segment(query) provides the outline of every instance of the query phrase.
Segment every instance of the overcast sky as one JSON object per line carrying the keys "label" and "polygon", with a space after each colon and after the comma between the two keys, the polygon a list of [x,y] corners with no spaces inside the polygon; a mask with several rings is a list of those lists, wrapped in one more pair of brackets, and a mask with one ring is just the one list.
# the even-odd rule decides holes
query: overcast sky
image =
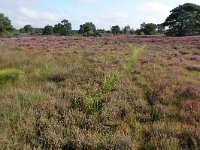
{"label": "overcast sky", "polygon": [[72,23],[73,29],[78,29],[80,24],[90,21],[94,23],[98,28],[102,28],[109,29],[113,25],[118,25],[122,27],[126,25],[129,25],[134,28],[138,28],[142,22],[162,23],[169,14],[170,10],[179,5],[188,2],[198,4],[200,5],[200,0],[0,0],[0,11],[10,18],[15,28],[20,28],[27,24],[30,24],[35,27],[43,27],[48,24],[53,25],[59,22],[63,19],[67,19]]}

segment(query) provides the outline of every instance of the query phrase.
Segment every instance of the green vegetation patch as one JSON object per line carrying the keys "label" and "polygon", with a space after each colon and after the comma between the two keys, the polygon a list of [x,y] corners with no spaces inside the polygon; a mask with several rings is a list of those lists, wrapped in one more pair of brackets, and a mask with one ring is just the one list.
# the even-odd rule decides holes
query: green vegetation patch
{"label": "green vegetation patch", "polygon": [[21,70],[15,69],[3,69],[5,70],[0,70],[0,85],[8,84],[9,83],[13,83],[19,79],[23,72]]}
{"label": "green vegetation patch", "polygon": [[109,76],[104,78],[102,84],[101,88],[98,91],[90,92],[93,93],[88,96],[84,96],[87,98],[87,102],[90,102],[86,104],[87,111],[91,114],[93,114],[99,111],[101,106],[100,97],[104,94],[106,94],[112,91],[114,87],[117,83],[117,82],[128,74],[133,69],[134,65],[140,57],[141,55],[144,51],[146,47],[145,45],[140,47],[135,47],[132,45],[130,45],[130,48],[132,52],[131,57],[129,58],[127,63],[123,69],[124,70],[122,70],[116,74],[109,75]]}

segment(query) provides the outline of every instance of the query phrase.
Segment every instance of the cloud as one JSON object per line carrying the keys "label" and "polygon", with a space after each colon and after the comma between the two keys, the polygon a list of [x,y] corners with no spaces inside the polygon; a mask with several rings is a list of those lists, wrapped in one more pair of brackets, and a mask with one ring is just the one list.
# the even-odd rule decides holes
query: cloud
{"label": "cloud", "polygon": [[85,3],[89,3],[101,1],[99,0],[77,0],[78,2]]}
{"label": "cloud", "polygon": [[168,14],[171,9],[170,7],[166,5],[159,2],[158,2],[152,1],[154,2],[148,2],[141,4],[138,8],[138,10],[142,12],[142,13],[151,14],[159,14],[163,15]]}
{"label": "cloud", "polygon": [[111,12],[113,13],[106,12],[108,13],[104,13],[100,15],[100,16],[96,18],[95,25],[96,23],[97,27],[108,29],[113,25],[116,25],[123,26],[127,25],[128,21],[128,14],[125,12]]}
{"label": "cloud", "polygon": [[160,23],[164,21],[166,17],[170,14],[171,7],[169,7],[169,6],[159,2],[153,1],[152,2],[148,2],[141,4],[137,7],[137,9],[141,14],[142,17],[143,15],[143,20],[149,22],[156,23]]}
{"label": "cloud", "polygon": [[18,11],[20,15],[23,15],[21,16],[26,17],[32,19],[37,19],[39,17],[37,13],[26,8],[22,7],[18,10]]}
{"label": "cloud", "polygon": [[17,12],[17,16],[11,16],[14,18],[16,17],[17,19],[12,19],[14,24],[17,26],[15,27],[22,27],[27,24],[30,24],[35,27],[42,27],[48,24],[52,25],[58,22],[59,20],[60,22],[58,15],[52,13],[47,11],[39,12],[34,11],[26,8],[25,7],[21,7],[15,12]]}
{"label": "cloud", "polygon": [[170,5],[172,7],[174,7],[172,9],[177,6],[180,5],[184,4],[185,3],[190,3],[199,4],[200,6],[200,0],[168,0],[166,3]]}
{"label": "cloud", "polygon": [[[138,12],[139,12],[142,19],[140,19],[141,23],[142,21],[145,22],[160,23],[164,22],[167,17],[168,16],[169,16],[171,10],[179,5],[181,5],[185,3],[188,3],[188,0],[180,0],[182,1],[176,0],[169,0],[160,2],[151,0],[151,1],[146,2],[139,4],[136,8]],[[190,0],[189,3],[191,3],[200,4],[200,0]]]}
{"label": "cloud", "polygon": [[0,0],[0,5],[5,9],[7,9],[12,8],[12,9],[20,6],[21,5],[36,5],[40,4],[40,0]]}

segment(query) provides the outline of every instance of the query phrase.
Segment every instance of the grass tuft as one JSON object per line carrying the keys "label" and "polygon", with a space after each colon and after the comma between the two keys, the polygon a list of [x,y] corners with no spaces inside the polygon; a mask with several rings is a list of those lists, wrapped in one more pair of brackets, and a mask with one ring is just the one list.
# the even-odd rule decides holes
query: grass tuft
{"label": "grass tuft", "polygon": [[113,88],[114,86],[120,78],[119,75],[111,75],[110,77],[106,77],[103,82],[101,89],[102,93],[106,93],[110,92]]}
{"label": "grass tuft", "polygon": [[131,44],[130,46],[129,44],[130,50],[131,48],[132,54],[130,58],[129,58],[127,63],[125,67],[124,66],[123,74],[128,74],[126,73],[132,71],[132,69],[135,63],[137,62],[141,55],[144,51],[146,47],[146,45],[139,47],[135,47]]}
{"label": "grass tuft", "polygon": [[23,72],[21,70],[15,69],[4,69],[6,70],[1,70],[0,73],[0,85],[9,84],[7,83],[12,83],[18,80],[20,76]]}

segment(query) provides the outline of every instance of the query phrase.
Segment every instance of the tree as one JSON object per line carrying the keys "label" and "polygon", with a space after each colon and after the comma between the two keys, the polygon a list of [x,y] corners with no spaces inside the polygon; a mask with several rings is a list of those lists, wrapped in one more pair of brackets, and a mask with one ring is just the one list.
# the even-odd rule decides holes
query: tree
{"label": "tree", "polygon": [[66,36],[71,34],[72,32],[72,26],[70,22],[67,20],[65,19],[61,21],[62,27],[61,31],[61,35],[62,35]]}
{"label": "tree", "polygon": [[43,31],[44,28],[34,28],[35,34],[38,35],[42,35]]}
{"label": "tree", "polygon": [[135,30],[134,29],[130,29],[130,34],[133,34],[131,35],[135,34]]}
{"label": "tree", "polygon": [[62,35],[67,36],[71,34],[72,34],[72,26],[70,22],[67,20],[65,19],[61,21],[62,22],[55,25],[54,26],[53,30],[54,32],[55,33],[59,35]]}
{"label": "tree", "polygon": [[123,30],[123,34],[129,34],[130,33],[130,29],[131,30],[129,25],[128,25],[124,27]]}
{"label": "tree", "polygon": [[45,35],[53,35],[54,34],[53,30],[53,26],[48,25],[44,27],[42,34]]}
{"label": "tree", "polygon": [[142,32],[146,35],[152,35],[156,34],[157,25],[152,23],[145,23],[145,22],[141,24],[140,27],[140,33],[142,33]]}
{"label": "tree", "polygon": [[53,30],[55,34],[61,35],[62,29],[62,25],[63,24],[59,23],[55,25],[54,24]]}
{"label": "tree", "polygon": [[141,35],[141,33],[140,29],[136,29],[135,32],[136,35]]}
{"label": "tree", "polygon": [[12,28],[11,22],[8,17],[5,17],[4,14],[0,13],[0,33],[7,32],[12,32],[13,30],[13,26]]}
{"label": "tree", "polygon": [[20,28],[20,32],[24,33],[31,34],[31,35],[35,33],[35,32],[34,28],[30,25],[25,25],[21,30]]}
{"label": "tree", "polygon": [[117,25],[113,26],[111,28],[111,33],[114,34],[119,34],[121,31],[119,26]]}
{"label": "tree", "polygon": [[163,26],[168,28],[165,33],[166,35],[171,36],[182,36],[195,35],[199,35],[200,33],[200,6],[190,3],[185,3],[187,4],[180,5],[172,10],[171,9],[170,14],[167,18],[163,24]]}
{"label": "tree", "polygon": [[79,34],[83,34],[85,36],[93,36],[97,33],[96,30],[96,26],[91,22],[86,22],[85,24],[81,25],[80,24]]}
{"label": "tree", "polygon": [[160,34],[164,34],[165,32],[165,28],[162,24],[158,24],[157,27],[157,33]]}

